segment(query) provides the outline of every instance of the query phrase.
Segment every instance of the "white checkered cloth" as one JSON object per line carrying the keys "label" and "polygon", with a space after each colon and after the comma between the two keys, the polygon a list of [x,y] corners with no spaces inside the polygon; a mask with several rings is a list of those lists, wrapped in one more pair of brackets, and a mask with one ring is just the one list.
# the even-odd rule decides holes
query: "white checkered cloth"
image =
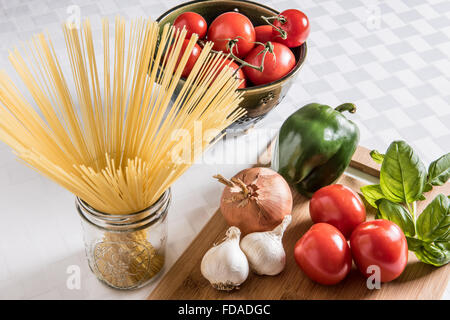
{"label": "white checkered cloth", "polygon": [[[277,130],[287,116],[305,104],[315,102],[336,106],[344,102],[354,102],[358,108],[356,115],[349,115],[359,126],[361,133],[360,145],[384,151],[394,139],[403,139],[410,143],[427,163],[450,150],[450,2],[446,0],[262,0],[259,1],[280,11],[290,8],[298,8],[309,16],[312,31],[308,41],[308,57],[298,79],[281,104],[255,127]],[[0,202],[2,206],[0,217],[0,298],[142,298],[148,295],[155,284],[134,292],[120,292],[108,288],[98,282],[89,270],[84,255],[81,229],[75,209],[73,196],[16,161],[8,148],[0,144]],[[117,13],[128,19],[140,16],[150,16],[155,19],[163,12],[182,2],[175,0],[0,0],[0,69],[5,69],[10,76],[15,74],[7,59],[8,50],[37,32],[48,30],[59,55],[66,56],[60,25],[73,11],[72,5],[80,6],[82,18],[91,18],[95,33],[99,36],[100,18],[106,16],[113,18]],[[228,177],[253,162],[261,146],[252,144],[257,134],[251,133],[234,141],[241,147],[231,148],[232,140],[219,144],[210,154],[225,156],[230,164],[219,165],[195,164],[173,187],[173,204],[169,216],[169,236],[167,268],[175,261],[217,208],[222,187],[212,181],[211,176],[219,171]],[[71,265],[80,266],[82,278],[80,290],[68,290],[66,268]],[[241,155],[235,150],[252,153],[250,157],[236,163]],[[262,140],[266,143],[272,136],[268,133]],[[445,298],[450,298],[448,289]]]}

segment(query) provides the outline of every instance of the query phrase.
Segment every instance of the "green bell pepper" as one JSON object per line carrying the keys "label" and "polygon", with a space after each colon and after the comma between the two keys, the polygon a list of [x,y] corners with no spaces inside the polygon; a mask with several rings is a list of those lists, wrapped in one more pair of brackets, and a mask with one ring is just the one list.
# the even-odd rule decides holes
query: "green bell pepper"
{"label": "green bell pepper", "polygon": [[341,112],[348,111],[352,113],[356,111],[355,105],[348,103],[343,104],[334,109],[326,105],[311,103],[301,108],[287,118],[280,129],[273,153],[272,168],[278,172],[291,184],[295,186],[300,193],[309,197],[316,191],[322,187],[333,183],[343,172],[347,168],[359,142],[359,130],[356,124],[346,118]]}

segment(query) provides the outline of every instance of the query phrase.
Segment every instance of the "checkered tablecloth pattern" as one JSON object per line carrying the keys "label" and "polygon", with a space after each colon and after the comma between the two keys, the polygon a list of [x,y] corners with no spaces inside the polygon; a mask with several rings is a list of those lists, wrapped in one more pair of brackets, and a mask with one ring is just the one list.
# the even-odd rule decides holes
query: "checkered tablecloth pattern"
{"label": "checkered tablecloth pattern", "polygon": [[[211,176],[219,170],[225,175],[231,175],[255,161],[260,145],[251,149],[260,129],[265,128],[266,135],[257,142],[267,142],[286,117],[306,103],[318,102],[335,106],[343,102],[354,102],[358,108],[356,115],[349,115],[359,126],[361,133],[360,145],[384,151],[392,140],[401,139],[408,141],[427,163],[450,150],[450,1],[443,0],[260,0],[260,2],[279,10],[297,8],[305,12],[310,19],[312,31],[308,41],[308,56],[297,82],[292,86],[283,102],[246,136],[222,142],[211,152],[212,157],[224,156],[229,160],[225,165],[203,164],[194,165],[173,187],[174,200],[169,217],[169,242],[167,267],[171,266],[217,208],[221,186],[212,182]],[[73,196],[17,162],[8,148],[0,144],[0,285],[0,298],[144,298],[156,284],[131,292],[119,292],[102,286],[90,272],[85,261],[79,219],[74,209]],[[65,55],[63,37],[59,26],[69,15],[68,8],[73,5],[79,6],[82,18],[91,18],[95,32],[100,26],[100,18],[106,16],[113,18],[117,13],[128,19],[140,16],[158,17],[162,12],[182,2],[177,0],[0,0],[0,67],[11,75],[15,74],[7,59],[7,51],[38,32],[47,30],[53,41],[58,55]],[[66,284],[68,265],[80,265],[83,277],[81,290],[68,290]],[[237,150],[251,152],[250,156],[240,161]],[[450,297],[448,289],[445,298]]]}

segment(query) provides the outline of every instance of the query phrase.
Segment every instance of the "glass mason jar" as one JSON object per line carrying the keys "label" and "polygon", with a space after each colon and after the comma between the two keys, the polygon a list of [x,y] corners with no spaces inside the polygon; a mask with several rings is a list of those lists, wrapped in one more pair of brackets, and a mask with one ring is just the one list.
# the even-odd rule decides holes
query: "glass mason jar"
{"label": "glass mason jar", "polygon": [[80,198],[76,197],[76,207],[81,217],[84,236],[86,254],[90,268],[99,280],[114,288],[121,289],[136,289],[148,284],[160,271],[164,265],[167,234],[167,213],[171,198],[171,193],[169,188],[153,205],[139,212],[123,215],[113,215],[100,212],[91,207]]}

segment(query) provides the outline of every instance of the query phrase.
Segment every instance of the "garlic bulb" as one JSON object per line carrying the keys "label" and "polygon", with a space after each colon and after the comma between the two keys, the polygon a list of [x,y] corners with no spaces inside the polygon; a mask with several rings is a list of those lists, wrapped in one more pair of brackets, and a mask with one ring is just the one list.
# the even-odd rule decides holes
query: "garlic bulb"
{"label": "garlic bulb", "polygon": [[282,237],[287,227],[291,221],[291,215],[286,215],[281,224],[271,231],[263,232],[257,232],[246,235],[242,240],[240,244],[241,248],[247,257],[251,268],[255,273],[262,275],[277,275],[284,269],[286,261],[286,255],[282,243]]}
{"label": "garlic bulb", "polygon": [[215,289],[230,291],[237,287],[247,279],[249,272],[249,267],[247,259],[245,255],[240,248],[239,244],[241,232],[237,227],[231,227],[227,230],[225,240],[221,243],[208,250],[204,256],[201,263],[201,273],[211,284]]}

